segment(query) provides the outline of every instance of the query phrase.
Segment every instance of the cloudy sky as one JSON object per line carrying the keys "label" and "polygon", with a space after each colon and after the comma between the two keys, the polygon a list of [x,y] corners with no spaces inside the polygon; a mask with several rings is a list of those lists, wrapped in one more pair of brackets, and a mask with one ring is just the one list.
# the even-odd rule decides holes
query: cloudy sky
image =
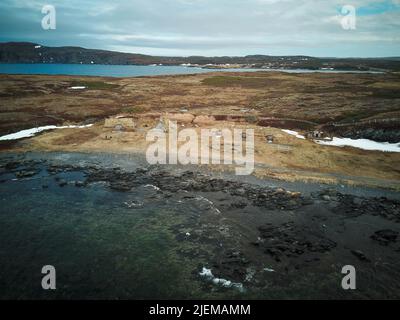
{"label": "cloudy sky", "polygon": [[[262,54],[279,55],[304,55],[332,57],[400,56],[400,0],[113,0],[68,0],[64,1],[52,0],[43,1],[31,0],[0,0],[0,42],[11,41],[28,41],[50,46],[74,46],[158,55],[207,55],[205,56]],[[42,30],[41,21],[44,16],[41,12],[42,7],[47,4],[53,5],[56,10],[56,30]],[[356,30],[345,30],[341,23],[343,17],[341,10],[344,5],[351,5],[356,8]]]}

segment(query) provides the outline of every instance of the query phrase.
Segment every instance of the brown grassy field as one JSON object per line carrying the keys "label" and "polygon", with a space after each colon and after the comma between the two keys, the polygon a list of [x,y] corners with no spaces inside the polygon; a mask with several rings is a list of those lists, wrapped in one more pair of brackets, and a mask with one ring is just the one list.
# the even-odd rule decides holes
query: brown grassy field
{"label": "brown grassy field", "polygon": [[[334,183],[338,181],[398,188],[400,179],[400,153],[386,153],[347,148],[320,146],[311,141],[298,139],[281,132],[280,127],[304,131],[313,128],[320,128],[330,123],[356,123],[373,119],[390,119],[399,129],[400,113],[400,76],[396,74],[294,74],[273,72],[239,73],[220,72],[204,74],[130,78],[0,75],[0,135],[32,127],[51,124],[84,123],[96,123],[92,128],[56,130],[13,143],[0,142],[2,152],[34,150],[51,151],[57,150],[95,152],[123,152],[142,151],[146,148],[145,132],[157,123],[159,116],[167,112],[173,113],[214,116],[214,121],[199,126],[255,128],[256,132],[256,160],[259,165],[256,170],[257,175],[293,180],[310,180]],[[115,133],[112,129],[103,127],[104,118],[120,113],[130,114],[136,118],[140,130]],[[273,134],[276,139],[274,144],[265,144],[265,134]],[[86,90],[70,90],[70,86],[86,86]],[[113,140],[105,140],[106,135],[113,136]]]}

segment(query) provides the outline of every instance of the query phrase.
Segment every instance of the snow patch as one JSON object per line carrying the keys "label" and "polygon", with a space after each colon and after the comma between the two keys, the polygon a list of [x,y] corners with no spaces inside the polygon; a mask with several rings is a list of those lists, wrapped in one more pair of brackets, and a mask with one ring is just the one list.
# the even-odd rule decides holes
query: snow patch
{"label": "snow patch", "polygon": [[284,132],[290,135],[292,135],[296,137],[297,138],[301,139],[305,139],[305,137],[304,136],[299,134],[298,132],[290,130],[282,129],[280,129]]}
{"label": "snow patch", "polygon": [[339,138],[333,137],[332,141],[320,140],[316,140],[316,143],[323,145],[336,146],[341,147],[348,146],[365,150],[371,150],[387,152],[400,152],[400,143],[379,142],[367,139],[357,139],[343,138]]}
{"label": "snow patch", "polygon": [[76,90],[83,90],[87,88],[84,86],[71,86],[73,87],[69,87],[69,89]]}
{"label": "snow patch", "polygon": [[44,131],[57,129],[76,128],[85,128],[90,127],[94,124],[90,124],[88,125],[84,125],[78,126],[80,125],[59,126],[51,125],[33,128],[19,131],[19,132],[14,133],[6,135],[0,137],[0,141],[11,140],[15,140],[30,137],[32,137],[37,134]]}

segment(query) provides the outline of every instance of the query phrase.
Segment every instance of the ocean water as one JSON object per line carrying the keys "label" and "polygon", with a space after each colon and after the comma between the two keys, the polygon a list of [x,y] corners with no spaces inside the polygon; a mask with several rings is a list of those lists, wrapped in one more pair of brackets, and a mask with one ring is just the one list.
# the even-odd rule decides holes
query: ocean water
{"label": "ocean water", "polygon": [[[305,265],[288,273],[285,267],[249,243],[259,235],[258,227],[266,222],[278,225],[290,218],[301,224],[319,226],[320,222],[313,222],[314,213],[326,212],[326,204],[302,208],[297,214],[248,205],[244,208],[231,205],[244,197],[231,195],[224,187],[219,191],[202,188],[190,191],[169,189],[165,183],[184,186],[192,180],[190,173],[186,178],[179,179],[189,172],[177,167],[167,175],[161,174],[150,180],[148,174],[137,173],[122,177],[123,181],[135,181],[130,191],[119,191],[115,186],[121,178],[115,169],[120,167],[131,171],[143,166],[143,159],[128,155],[58,153],[50,154],[35,154],[28,155],[1,155],[0,160],[0,299],[229,299],[238,299],[326,297],[342,297],[350,293],[341,289],[340,269],[331,268],[333,261],[341,262],[344,254],[352,255],[339,245],[336,251],[321,255],[314,267]],[[360,286],[361,297],[381,297],[386,295],[388,283],[397,283],[398,273],[389,275],[369,268],[373,265],[362,262],[357,271],[357,277],[363,278],[363,271],[371,281]],[[375,217],[367,217],[360,223],[353,221],[347,233],[352,239],[355,231],[360,232],[359,226],[378,229],[395,228],[390,221],[379,220]],[[56,267],[57,290],[41,289],[42,269],[46,264]],[[89,179],[100,168],[116,173],[117,179]],[[335,214],[328,220],[331,226],[342,227],[342,217]],[[320,190],[321,186],[302,184],[304,193]],[[373,190],[378,194],[392,197],[389,191]],[[366,232],[366,250],[373,245]],[[390,249],[386,249],[397,264],[398,259]],[[370,296],[368,287],[380,286]],[[151,184],[161,180],[165,181],[158,188]],[[87,180],[88,184],[79,186],[74,182]],[[278,183],[263,181],[263,186]],[[336,236],[342,239],[344,235],[341,230]],[[375,255],[374,246],[368,255]],[[362,197],[367,191],[360,189]],[[397,200],[400,194],[392,193]],[[31,172],[21,177],[21,172]]]}
{"label": "ocean water", "polygon": [[[38,165],[39,171],[31,177],[19,178],[12,172],[0,172],[0,299],[171,299],[236,297],[240,292],[234,288],[215,293],[204,287],[205,281],[194,271],[199,270],[199,264],[208,262],[182,256],[177,252],[193,245],[183,241],[176,241],[176,233],[170,229],[185,221],[187,217],[199,214],[200,202],[195,200],[185,202],[174,197],[164,197],[156,188],[149,185],[140,185],[130,192],[122,192],[110,189],[105,182],[96,182],[84,187],[77,187],[74,182],[85,180],[85,172],[78,170],[50,174],[45,166]],[[42,275],[41,270],[46,264],[56,267],[57,290],[43,290],[41,286]],[[63,180],[68,184],[60,186],[59,179]]]}
{"label": "ocean water", "polygon": [[[203,73],[221,71],[226,71],[228,70],[216,69],[205,69],[193,67],[177,66],[146,66],[124,65],[102,65],[58,64],[0,64],[0,74],[34,74],[57,75],[69,75],[92,76],[128,77],[148,76],[167,75]],[[259,69],[228,69],[231,71],[259,71]]]}
{"label": "ocean water", "polygon": [[[89,188],[79,188],[72,186],[59,187],[55,181],[42,172],[40,176],[20,181],[12,181],[0,184],[2,209],[0,214],[1,228],[0,236],[1,246],[1,279],[0,298],[24,299],[81,298],[111,299],[142,298],[184,298],[188,292],[180,286],[185,282],[181,279],[190,275],[181,265],[172,249],[174,240],[170,233],[162,225],[162,221],[170,216],[171,210],[166,207],[155,207],[160,202],[154,201],[137,208],[130,208],[123,203],[129,203],[137,198],[143,199],[142,195],[110,191],[101,185],[95,185]],[[57,291],[45,291],[41,289],[41,268],[45,265],[54,265],[57,272]],[[68,180],[82,178],[78,171],[62,175]],[[41,188],[44,183],[49,186],[45,189]],[[193,288],[197,284],[193,280]]]}
{"label": "ocean water", "polygon": [[[91,65],[69,64],[0,64],[0,74],[33,74],[56,75],[68,75],[91,76],[128,77],[149,76],[165,75],[184,74],[189,74],[213,72],[222,72],[226,71],[235,72],[277,71],[292,73],[310,73],[314,72],[331,73],[345,73],[348,71],[324,70],[316,70],[293,69],[291,70],[279,69],[204,69],[195,67],[175,66],[146,66],[124,65],[99,65],[95,64]],[[374,72],[362,72],[352,71],[352,73],[376,73]]]}

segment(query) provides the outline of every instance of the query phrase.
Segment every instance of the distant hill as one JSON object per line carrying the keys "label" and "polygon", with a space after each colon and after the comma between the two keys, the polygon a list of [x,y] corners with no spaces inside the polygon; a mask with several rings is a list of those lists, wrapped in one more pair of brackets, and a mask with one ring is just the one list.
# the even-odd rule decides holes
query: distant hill
{"label": "distant hill", "polygon": [[0,43],[0,63],[52,63],[75,64],[97,64],[120,65],[150,65],[154,64],[171,65],[191,64],[207,68],[229,67],[227,65],[235,65],[247,68],[282,68],[293,69],[297,68],[312,69],[360,70],[385,70],[400,71],[400,57],[380,58],[319,58],[304,56],[283,56],[251,55],[243,57],[205,57],[201,56],[179,57],[167,57],[109,51],[105,50],[89,49],[78,47],[47,47],[39,44],[27,42],[10,42],[6,43]]}

